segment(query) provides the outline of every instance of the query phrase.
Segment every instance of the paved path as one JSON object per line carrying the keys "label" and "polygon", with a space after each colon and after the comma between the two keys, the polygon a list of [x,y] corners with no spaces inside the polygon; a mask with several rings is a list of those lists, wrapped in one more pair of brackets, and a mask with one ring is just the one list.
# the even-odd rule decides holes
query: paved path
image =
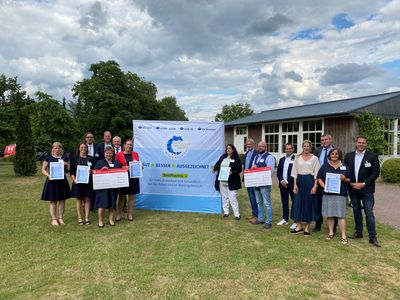
{"label": "paved path", "polygon": [[392,185],[380,183],[376,184],[375,200],[374,213],[377,220],[385,224],[391,225],[395,228],[400,229],[400,187]]}

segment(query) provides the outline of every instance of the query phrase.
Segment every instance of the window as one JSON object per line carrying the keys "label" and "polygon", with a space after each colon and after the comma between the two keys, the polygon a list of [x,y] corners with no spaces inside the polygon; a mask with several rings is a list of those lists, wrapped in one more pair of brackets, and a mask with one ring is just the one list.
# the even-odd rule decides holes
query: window
{"label": "window", "polygon": [[303,121],[303,141],[306,140],[310,140],[314,149],[321,146],[320,142],[323,128],[322,123],[323,125],[322,120],[311,120],[307,121]]}
{"label": "window", "polygon": [[264,126],[265,136],[265,141],[267,145],[267,151],[272,152],[279,152],[279,123],[276,123],[272,124],[267,124]]}
{"label": "window", "polygon": [[289,143],[293,144],[294,148],[295,153],[296,152],[298,148],[298,138],[299,126],[299,122],[286,122],[282,123],[282,143],[281,148],[283,154],[285,151],[285,143]]}
{"label": "window", "polygon": [[242,126],[244,127],[236,127],[236,135],[247,135],[247,126]]}

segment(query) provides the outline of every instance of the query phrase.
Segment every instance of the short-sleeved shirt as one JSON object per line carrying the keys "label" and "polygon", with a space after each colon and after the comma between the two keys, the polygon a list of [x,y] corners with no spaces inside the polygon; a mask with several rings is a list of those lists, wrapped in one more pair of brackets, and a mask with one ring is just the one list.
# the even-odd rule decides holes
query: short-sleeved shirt
{"label": "short-sleeved shirt", "polygon": [[[350,172],[349,167],[343,164],[338,168],[336,169],[333,167],[328,163],[323,165],[318,172],[317,178],[322,179],[325,183],[326,177],[326,173],[330,173],[341,174],[345,176],[346,178],[350,178]],[[347,196],[348,186],[348,184],[342,181],[341,182],[340,195],[343,196]],[[325,192],[324,192],[324,194],[330,194]]]}

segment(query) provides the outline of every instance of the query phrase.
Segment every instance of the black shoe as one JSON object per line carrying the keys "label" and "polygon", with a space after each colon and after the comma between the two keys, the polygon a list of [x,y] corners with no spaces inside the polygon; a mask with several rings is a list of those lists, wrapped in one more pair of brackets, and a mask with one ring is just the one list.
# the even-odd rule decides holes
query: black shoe
{"label": "black shoe", "polygon": [[321,227],[315,227],[313,230],[313,232],[320,232],[321,231]]}
{"label": "black shoe", "polygon": [[310,236],[310,232],[304,231],[304,236]]}
{"label": "black shoe", "polygon": [[381,247],[381,246],[378,240],[376,239],[378,238],[370,238],[369,241],[370,244],[372,244],[377,247]]}
{"label": "black shoe", "polygon": [[291,232],[291,233],[296,234],[304,231],[302,230],[304,229],[298,229],[300,230],[293,229]]}
{"label": "black shoe", "polygon": [[115,223],[113,223],[109,222],[110,227],[111,226],[115,226]]}
{"label": "black shoe", "polygon": [[234,218],[236,219],[234,220],[240,220],[242,218],[239,216]]}
{"label": "black shoe", "polygon": [[223,216],[224,218],[228,218],[229,216],[229,214],[224,214]]}
{"label": "black shoe", "polygon": [[272,224],[268,224],[266,222],[263,226],[264,229],[271,229],[272,228]]}
{"label": "black shoe", "polygon": [[363,235],[358,233],[354,233],[353,235],[349,236],[348,237],[348,238],[353,239],[358,239],[363,238]]}

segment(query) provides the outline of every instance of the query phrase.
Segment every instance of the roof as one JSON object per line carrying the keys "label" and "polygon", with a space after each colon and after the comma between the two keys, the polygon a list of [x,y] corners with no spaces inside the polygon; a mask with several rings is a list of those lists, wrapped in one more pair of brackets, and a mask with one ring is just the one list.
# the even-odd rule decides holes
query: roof
{"label": "roof", "polygon": [[400,96],[400,91],[396,92],[374,95],[362,97],[324,102],[316,103],[312,104],[286,108],[264,111],[260,113],[228,122],[225,123],[225,126],[229,126],[244,125],[258,123],[271,122],[284,120],[320,117],[338,115],[350,115],[362,112],[364,110],[368,107],[393,99]]}

